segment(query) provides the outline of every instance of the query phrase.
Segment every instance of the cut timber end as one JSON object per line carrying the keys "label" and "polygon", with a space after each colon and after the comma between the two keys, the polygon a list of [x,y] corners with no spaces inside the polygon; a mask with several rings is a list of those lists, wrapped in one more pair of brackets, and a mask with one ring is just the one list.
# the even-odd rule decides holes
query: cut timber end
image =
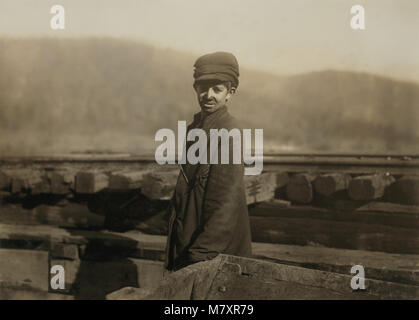
{"label": "cut timber end", "polygon": [[31,194],[34,195],[38,195],[42,193],[51,193],[51,186],[48,178],[44,176],[43,176],[39,178],[41,179],[39,180],[35,180],[36,182],[31,183],[30,181],[29,184],[29,189]]}
{"label": "cut timber end", "polygon": [[149,173],[144,176],[143,185],[141,188],[141,193],[151,199],[169,200],[171,197],[175,188],[179,174],[178,171],[168,171],[166,172],[155,172]]}
{"label": "cut timber end", "polygon": [[404,176],[398,180],[389,188],[390,192],[388,193],[388,197],[391,202],[395,202],[408,204],[413,205],[419,205],[419,176]]}
{"label": "cut timber end", "polygon": [[8,170],[4,172],[11,178],[11,182],[10,191],[14,194],[18,194],[24,190],[37,194],[42,192],[40,191],[45,189],[42,184],[45,182],[42,178],[42,172],[38,170],[33,170],[25,168],[20,168],[22,169],[18,169]]}
{"label": "cut timber end", "polygon": [[317,176],[317,174],[307,173],[297,174],[293,175],[287,185],[286,189],[287,197],[292,201],[300,203],[310,203],[313,199],[313,191],[312,182]]}
{"label": "cut timber end", "polygon": [[109,188],[113,190],[124,190],[137,189],[143,186],[144,182],[143,181],[146,174],[151,172],[147,168],[146,170],[142,170],[130,171],[120,171],[114,172],[110,175],[109,182]]}
{"label": "cut timber end", "polygon": [[290,179],[289,176],[290,175],[286,172],[276,172],[276,187],[279,188],[285,187],[288,183]]}
{"label": "cut timber end", "polygon": [[77,193],[88,194],[94,193],[99,191],[108,187],[109,179],[107,175],[103,173],[97,172],[77,172],[75,179],[75,189]]}
{"label": "cut timber end", "polygon": [[11,182],[11,178],[6,174],[4,172],[0,171],[0,190],[9,190]]}
{"label": "cut timber end", "polygon": [[49,283],[48,279],[49,273],[49,251],[14,249],[6,249],[0,248],[0,269],[0,293],[4,287],[10,287],[18,289],[31,289],[40,290],[47,292],[49,288]]}
{"label": "cut timber end", "polygon": [[11,180],[11,193],[14,194],[19,194],[25,187],[25,183],[23,179],[13,177]]}
{"label": "cut timber end", "polygon": [[50,254],[52,259],[53,258],[59,258],[73,260],[79,260],[79,257],[78,246],[74,244],[56,243],[51,243]]}
{"label": "cut timber end", "polygon": [[260,175],[252,175],[244,177],[245,190],[246,194],[246,200],[248,205],[253,203],[267,201],[273,199],[274,197],[277,184],[277,174],[274,172],[267,172]]}
{"label": "cut timber end", "polygon": [[333,194],[338,191],[347,189],[349,185],[349,182],[351,179],[350,175],[346,174],[338,173],[333,173],[329,174],[325,174],[317,177],[314,181],[314,188],[316,192],[320,194],[325,196],[329,196]]}
{"label": "cut timber end", "polygon": [[50,183],[50,190],[52,194],[63,195],[61,194],[66,194],[70,192],[70,186],[69,184],[65,182],[64,176],[62,173],[56,172],[48,172],[47,175],[48,178]]}
{"label": "cut timber end", "polygon": [[351,180],[349,184],[348,190],[348,194],[351,199],[356,200],[370,200],[377,199],[383,196],[386,188],[390,185],[395,182],[395,178],[390,175],[382,174],[377,174],[375,175],[360,176]]}

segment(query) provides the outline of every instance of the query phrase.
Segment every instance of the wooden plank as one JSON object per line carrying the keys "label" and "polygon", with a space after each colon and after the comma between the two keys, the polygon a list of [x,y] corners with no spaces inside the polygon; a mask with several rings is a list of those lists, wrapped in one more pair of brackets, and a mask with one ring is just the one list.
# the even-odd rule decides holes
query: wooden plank
{"label": "wooden plank", "polygon": [[141,170],[128,170],[130,171],[124,170],[120,171],[112,172],[109,179],[109,188],[115,190],[124,190],[137,189],[141,188],[144,184],[143,180],[145,175],[146,174],[152,171],[148,169],[143,169]]}
{"label": "wooden plank", "polygon": [[70,183],[65,181],[65,178],[63,173],[56,171],[52,171],[54,172],[49,172],[47,173],[47,177],[50,183],[50,193],[58,195],[62,195],[70,193],[70,188],[71,184]]}
{"label": "wooden plank", "polygon": [[399,179],[392,185],[388,189],[387,199],[390,201],[407,204],[419,205],[419,176],[409,175],[405,175]]}
{"label": "wooden plank", "polygon": [[[225,262],[221,266],[220,270],[214,279],[208,298],[224,300],[233,299],[346,299],[393,299],[417,299],[419,295],[419,287],[376,280],[365,278],[366,291],[353,291],[350,285],[352,277],[351,273],[346,275],[280,264],[275,264],[259,260],[223,255]],[[226,290],[219,290],[222,286]]]}
{"label": "wooden plank", "polygon": [[108,187],[109,181],[109,177],[105,174],[101,172],[97,171],[81,171],[76,174],[75,181],[75,192],[83,194],[90,194],[95,193]]}
{"label": "wooden plank", "polygon": [[252,236],[252,240],[256,242],[261,242],[276,243],[298,245],[318,245],[335,248],[358,249],[394,253],[419,254],[419,236],[418,229],[395,227],[377,224],[359,223],[314,219],[301,219],[277,217],[258,217],[252,216],[250,220]]}
{"label": "wooden plank", "polygon": [[4,190],[8,191],[10,189],[11,179],[7,174],[0,170],[0,190]]}
{"label": "wooden plank", "polygon": [[307,246],[262,243],[252,242],[252,249],[253,257],[259,259],[265,259],[273,262],[293,265],[320,270],[345,274],[350,274],[351,267],[355,265],[363,265],[367,278],[415,285],[419,285],[419,255],[407,254],[393,254],[361,250],[354,250]]}
{"label": "wooden plank", "polygon": [[244,176],[244,180],[247,204],[250,204],[258,202],[266,201],[274,198],[277,185],[277,174],[273,172],[265,172],[259,175],[252,175]]}
{"label": "wooden plank", "polygon": [[56,243],[52,243],[51,246],[50,250],[50,254],[52,258],[56,258],[72,260],[79,260],[79,253],[78,246],[73,244]]}
{"label": "wooden plank", "polygon": [[124,255],[137,258],[153,259],[154,256],[159,259],[164,250],[166,241],[164,236],[154,236],[145,234],[135,230],[121,233],[105,231],[94,231],[59,228],[55,226],[41,225],[22,225],[0,224],[0,238],[3,242],[18,240],[22,240],[47,243],[48,247],[53,243],[61,243],[82,245],[86,245],[84,252],[80,252],[80,258],[84,259],[88,257],[98,249],[103,250],[106,254],[101,259],[109,259],[109,254],[120,255]]}
{"label": "wooden plank", "polygon": [[395,178],[390,175],[384,174],[376,174],[374,175],[360,176],[355,178],[350,181],[348,189],[348,194],[351,199],[356,200],[372,200],[380,198],[384,195],[385,189],[390,185],[395,182]]}
{"label": "wooden plank", "polygon": [[125,259],[115,259],[108,261],[97,261],[75,260],[73,261],[61,259],[51,259],[51,265],[60,265],[64,267],[65,273],[65,288],[64,292],[71,293],[77,299],[104,299],[107,294],[118,289],[128,286],[150,288],[154,287],[163,277],[163,262],[149,261],[140,259],[129,258]]}
{"label": "wooden plank", "polygon": [[288,183],[290,179],[289,175],[287,172],[283,171],[271,171],[276,173],[276,187],[279,188],[285,187]]}
{"label": "wooden plank", "polygon": [[237,300],[260,299],[393,299],[417,299],[419,292],[419,287],[370,279],[365,279],[366,291],[353,291],[350,285],[352,276],[298,267],[239,257],[224,255],[222,254],[211,260],[190,265],[175,272],[167,274],[158,287],[150,291],[132,288],[124,288],[108,295],[106,299],[211,299],[226,300],[233,299]]}
{"label": "wooden plank", "polygon": [[[320,275],[305,272],[306,280],[312,280],[307,283],[303,283],[294,277],[290,277],[294,270],[286,270],[281,264],[281,269],[277,270],[273,267],[268,269],[265,264],[262,266],[256,259],[252,267],[253,269],[260,268],[260,270],[255,270],[251,273],[248,272],[249,267],[236,263],[225,262],[220,268],[213,282],[207,298],[213,300],[236,300],[240,299],[247,300],[293,300],[298,299],[311,300],[324,299],[331,300],[373,299],[374,297],[369,295],[365,295],[344,293],[333,290],[329,288],[324,288],[322,281],[324,277]],[[258,272],[265,273],[266,277],[255,276]],[[342,280],[331,274],[334,280]],[[275,272],[275,276],[271,277],[273,272]],[[247,267],[245,271],[241,268]],[[307,270],[302,269],[302,273]],[[279,280],[276,275],[280,276]]]}
{"label": "wooden plank", "polygon": [[249,215],[263,217],[279,217],[301,219],[315,219],[337,221],[343,221],[355,223],[380,224],[389,226],[415,229],[419,228],[419,206],[403,206],[389,203],[375,202],[370,203],[351,211],[343,211],[306,205],[293,205],[288,207],[272,202],[265,202],[249,208]]}
{"label": "wooden plank", "polygon": [[49,193],[49,183],[46,179],[42,170],[37,169],[33,168],[21,168],[19,169],[12,169],[4,170],[7,175],[11,177],[11,192],[14,194],[18,194],[21,192],[27,192],[32,194],[37,195],[41,193]]}
{"label": "wooden plank", "polygon": [[186,300],[193,299],[202,300],[206,298],[212,282],[217,272],[221,259],[218,257],[208,261],[196,263],[175,272],[168,272],[158,286],[151,290],[142,288],[134,288],[130,287],[121,289],[111,293],[106,296],[106,299],[111,300],[147,300],[151,299],[176,300]]}
{"label": "wooden plank", "polygon": [[399,214],[397,213],[406,214],[419,215],[419,206],[417,205],[406,205],[394,203],[386,202],[374,201],[366,204],[358,208],[357,207],[357,211],[362,212],[385,212]]}
{"label": "wooden plank", "polygon": [[74,296],[65,294],[47,292],[38,290],[33,290],[23,289],[11,287],[2,287],[0,290],[0,300],[74,300]]}
{"label": "wooden plank", "polygon": [[41,176],[40,179],[40,181],[34,182],[29,181],[28,184],[29,187],[28,188],[30,194],[33,195],[46,194],[51,193],[51,187],[49,179],[45,176]]}
{"label": "wooden plank", "polygon": [[139,259],[129,258],[128,260],[134,264],[135,264],[137,268],[138,286],[142,288],[152,288],[157,286],[163,279],[165,271],[164,262],[160,261],[152,261],[143,259]]}
{"label": "wooden plank", "polygon": [[275,206],[282,208],[286,208],[291,207],[291,202],[286,200],[276,199],[272,199],[270,202],[274,204],[275,204]]}
{"label": "wooden plank", "polygon": [[289,200],[299,203],[306,203],[304,204],[310,203],[313,199],[313,192],[312,181],[316,178],[317,174],[311,173],[304,173],[300,174],[294,174],[290,179],[286,187],[286,193]]}
{"label": "wooden plank", "polygon": [[23,289],[35,289],[44,291],[48,291],[49,283],[48,279],[49,275],[49,254],[47,251],[33,250],[1,249],[0,250],[0,292],[2,287],[13,287]]}
{"label": "wooden plank", "polygon": [[12,177],[11,184],[11,193],[15,195],[21,193],[26,186],[26,185],[24,180],[20,178]]}
{"label": "wooden plank", "polygon": [[104,217],[93,213],[87,208],[87,206],[75,203],[69,203],[66,207],[40,205],[32,209],[24,209],[21,205],[11,204],[2,206],[0,213],[0,223],[9,224],[34,225],[44,224],[47,225],[52,225],[64,227],[98,229],[104,227]]}
{"label": "wooden plank", "polygon": [[151,199],[170,200],[173,194],[177,181],[179,175],[179,171],[172,171],[160,172],[152,172],[145,174],[143,180],[143,184],[141,188],[141,193]]}
{"label": "wooden plank", "polygon": [[317,177],[314,181],[314,188],[316,192],[322,195],[326,196],[330,196],[337,192],[341,190],[346,190],[348,187],[350,179],[351,181],[351,176],[347,174],[341,173],[333,173],[329,174],[324,174]]}

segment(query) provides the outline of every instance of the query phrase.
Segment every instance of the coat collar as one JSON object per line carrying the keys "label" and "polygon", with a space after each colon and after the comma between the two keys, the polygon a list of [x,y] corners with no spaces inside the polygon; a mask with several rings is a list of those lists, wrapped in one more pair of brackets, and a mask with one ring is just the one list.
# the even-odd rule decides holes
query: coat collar
{"label": "coat collar", "polygon": [[203,119],[202,118],[202,112],[197,112],[199,113],[194,114],[194,119],[192,125],[191,123],[191,128],[201,128],[206,131],[210,129],[215,127],[215,125],[219,119],[225,115],[228,111],[227,106],[223,106],[218,110],[208,115]]}

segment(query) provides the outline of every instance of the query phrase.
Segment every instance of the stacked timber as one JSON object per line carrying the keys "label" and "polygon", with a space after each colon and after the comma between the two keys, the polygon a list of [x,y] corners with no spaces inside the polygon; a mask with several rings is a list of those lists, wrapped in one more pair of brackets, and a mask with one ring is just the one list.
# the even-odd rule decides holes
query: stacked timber
{"label": "stacked timber", "polygon": [[[151,286],[160,279],[168,217],[165,211],[179,176],[178,168],[127,166],[114,167],[110,164],[98,166],[14,167],[0,168],[0,251],[0,255],[33,264],[35,270],[44,270],[45,266],[62,265],[69,270],[66,288],[59,297],[45,282],[50,280],[50,272],[34,272],[31,280],[39,298],[102,298],[111,291],[123,286]],[[347,274],[351,263],[366,265],[373,279],[418,285],[417,270],[419,247],[419,175],[393,176],[389,174],[353,174],[337,172],[281,172],[267,171],[258,176],[245,176],[245,188],[250,217],[255,256],[262,259],[304,267]],[[20,289],[25,288],[24,275],[30,272],[9,263],[0,281]],[[105,276],[119,274],[106,288],[100,280]],[[0,297],[14,297],[17,291],[2,289]],[[11,269],[19,270],[19,278],[13,278]],[[115,225],[123,232],[111,233],[105,229],[116,230]],[[130,234],[141,234],[141,239],[133,238]],[[139,233],[135,229],[154,235]],[[150,278],[140,272],[151,274]]]}
{"label": "stacked timber", "polygon": [[369,250],[393,253],[419,254],[419,206],[396,205],[380,202],[370,203],[350,212],[345,212],[310,206],[296,206],[286,207],[276,205],[274,201],[257,205],[249,209],[252,233],[252,240],[258,242],[276,243],[294,245],[303,245],[322,246],[335,248]]}
{"label": "stacked timber", "polygon": [[[278,172],[270,171],[254,176],[244,176],[247,204],[258,203],[275,199],[290,201],[295,204],[318,204],[325,199],[330,202],[346,200],[351,209],[351,201],[355,204],[376,200],[384,200],[395,203],[408,204],[419,204],[419,176],[409,176],[395,177],[388,173],[384,174],[351,175],[347,173],[291,172]],[[86,169],[38,168],[0,169],[0,189],[3,199],[9,195],[15,198],[28,196],[51,195],[58,196],[73,195],[94,195],[106,190],[113,192],[124,192],[135,190],[153,200],[170,200],[180,172],[176,167],[167,169],[146,167],[135,169],[104,170],[106,168]]]}
{"label": "stacked timber", "polygon": [[[179,174],[178,169],[165,170],[151,169],[145,169],[131,170],[127,169],[108,172],[103,170],[56,170],[50,171],[25,169],[0,171],[0,190],[15,195],[25,195],[30,196],[43,194],[62,195],[74,194],[85,195],[92,195],[97,194],[105,190],[113,192],[125,192],[131,190],[137,190],[151,200],[169,200],[173,193]],[[265,172],[260,175],[250,176],[245,176],[245,187],[248,204],[274,199],[276,190],[285,186],[288,182],[288,174],[284,172]]]}
{"label": "stacked timber", "polygon": [[[151,237],[139,232],[115,233],[96,231],[85,231],[74,229],[64,229],[51,226],[29,226],[0,224],[0,260],[8,262],[0,264],[0,299],[104,299],[106,294],[125,286],[148,287],[156,283],[162,278],[163,272],[164,246],[165,238],[157,236]],[[50,272],[54,267],[63,268],[65,272],[65,283],[63,288],[53,287],[51,283],[59,283],[53,279],[55,272]]]}

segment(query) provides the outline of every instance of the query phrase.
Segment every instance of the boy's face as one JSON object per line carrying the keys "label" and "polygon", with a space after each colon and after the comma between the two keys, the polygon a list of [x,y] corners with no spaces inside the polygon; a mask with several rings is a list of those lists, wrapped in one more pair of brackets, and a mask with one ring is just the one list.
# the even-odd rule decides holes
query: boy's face
{"label": "boy's face", "polygon": [[212,113],[216,111],[220,108],[224,106],[231,97],[234,92],[235,88],[229,88],[221,82],[217,81],[203,81],[197,83],[194,87],[197,94],[198,101],[202,111],[207,114]]}

